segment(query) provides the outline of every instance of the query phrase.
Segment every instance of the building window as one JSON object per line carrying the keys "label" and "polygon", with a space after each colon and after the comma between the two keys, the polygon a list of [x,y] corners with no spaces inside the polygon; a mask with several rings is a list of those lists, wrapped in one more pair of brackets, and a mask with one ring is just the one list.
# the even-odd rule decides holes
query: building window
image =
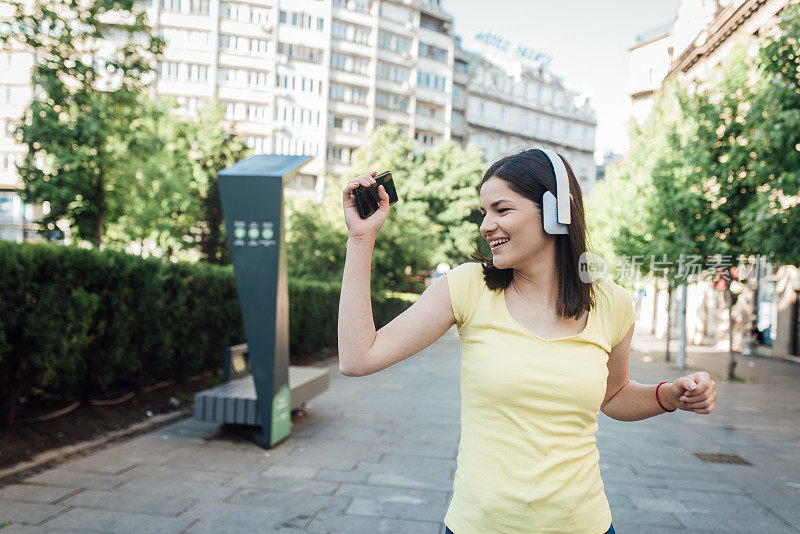
{"label": "building window", "polygon": [[370,2],[367,0],[333,0],[333,5],[344,8],[354,11],[362,13],[370,13]]}
{"label": "building window", "polygon": [[445,91],[446,87],[446,78],[426,71],[418,71],[418,75],[417,82],[418,86],[427,87],[440,91]]}
{"label": "building window", "polygon": [[331,53],[331,66],[333,69],[367,75],[368,74],[369,60],[365,58],[344,55],[336,53]]}
{"label": "building window", "polygon": [[199,15],[209,15],[209,0],[189,0],[189,13]]}
{"label": "building window", "polygon": [[369,28],[341,22],[337,21],[333,21],[331,28],[332,36],[336,38],[358,43],[363,44],[368,44],[369,40]]}
{"label": "building window", "polygon": [[179,29],[175,28],[160,28],[159,35],[166,43],[170,47],[185,49],[194,49],[207,47],[209,43],[210,32]]}
{"label": "building window", "polygon": [[390,19],[400,23],[413,22],[413,13],[408,9],[390,4],[383,1],[380,5],[380,14],[381,18]]}
{"label": "building window", "polygon": [[411,41],[407,39],[387,32],[381,31],[378,37],[378,46],[385,49],[400,52],[410,52],[411,48]]}
{"label": "building window", "polygon": [[263,137],[257,136],[245,136],[244,139],[245,143],[249,148],[253,149],[255,153],[263,153],[268,150],[268,139]]}
{"label": "building window", "polygon": [[246,88],[256,89],[265,88],[267,85],[267,72],[240,69],[226,68],[218,68],[218,82],[225,85]]}
{"label": "building window", "polygon": [[172,12],[181,12],[181,0],[161,0],[160,4],[161,10]]}
{"label": "building window", "polygon": [[344,119],[341,117],[337,117],[333,115],[329,115],[328,120],[328,127],[332,129],[342,129],[343,127]]}
{"label": "building window", "polygon": [[323,56],[323,49],[308,47],[303,45],[284,43],[278,43],[278,54],[300,61],[315,63],[321,63]]}
{"label": "building window", "polygon": [[327,150],[327,158],[332,161],[336,163],[349,163],[349,151],[344,147],[332,145],[328,145]]}
{"label": "building window", "polygon": [[208,82],[208,67],[205,65],[170,62],[158,62],[158,72],[160,77],[165,80],[181,81],[204,82]]}
{"label": "building window", "polygon": [[445,49],[421,42],[419,44],[419,55],[433,59],[442,62],[447,63],[448,55],[448,51]]}
{"label": "building window", "polygon": [[332,83],[330,85],[329,95],[331,100],[340,101],[345,101],[345,96],[346,88],[338,84]]}
{"label": "building window", "polygon": [[382,62],[378,62],[376,72],[376,76],[379,78],[399,82],[405,82],[409,80],[410,74],[410,70],[402,67]]}
{"label": "building window", "polygon": [[402,98],[395,95],[379,92],[376,95],[376,105],[384,108],[406,112],[408,111],[409,98]]}
{"label": "building window", "polygon": [[331,100],[357,104],[365,104],[366,102],[368,92],[367,89],[351,86],[344,86],[339,84],[331,83],[329,92]]}
{"label": "building window", "polygon": [[316,31],[322,31],[324,28],[324,19],[318,17],[314,17],[307,13],[299,11],[293,11],[279,10],[279,24],[285,24],[302,29],[316,29]]}

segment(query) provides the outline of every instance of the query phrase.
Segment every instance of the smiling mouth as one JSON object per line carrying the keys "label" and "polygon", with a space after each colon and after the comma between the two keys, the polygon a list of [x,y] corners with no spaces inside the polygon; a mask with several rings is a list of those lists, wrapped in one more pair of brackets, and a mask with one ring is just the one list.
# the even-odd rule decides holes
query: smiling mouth
{"label": "smiling mouth", "polygon": [[497,250],[509,242],[507,241],[504,242],[493,247],[490,247],[490,250],[493,252]]}

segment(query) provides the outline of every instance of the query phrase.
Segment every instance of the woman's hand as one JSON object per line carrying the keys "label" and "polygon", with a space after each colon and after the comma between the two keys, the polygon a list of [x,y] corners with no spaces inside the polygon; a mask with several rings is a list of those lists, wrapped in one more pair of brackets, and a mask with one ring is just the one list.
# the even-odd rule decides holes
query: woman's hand
{"label": "woman's hand", "polygon": [[361,219],[356,204],[353,191],[358,187],[368,187],[376,183],[374,178],[377,172],[373,171],[349,181],[343,191],[343,206],[346,225],[350,238],[367,239],[374,239],[389,215],[389,197],[382,184],[378,190],[380,201],[380,208],[366,219]]}
{"label": "woman's hand", "polygon": [[715,383],[707,372],[699,372],[679,378],[671,383],[670,392],[671,398],[675,400],[674,405],[682,410],[689,411],[701,414],[708,414],[712,412],[716,404],[717,394],[715,388]]}

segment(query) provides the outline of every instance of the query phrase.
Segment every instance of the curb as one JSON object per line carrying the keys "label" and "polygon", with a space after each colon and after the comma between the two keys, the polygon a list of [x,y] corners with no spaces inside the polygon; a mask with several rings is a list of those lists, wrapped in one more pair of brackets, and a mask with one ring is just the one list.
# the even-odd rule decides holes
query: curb
{"label": "curb", "polygon": [[97,451],[113,443],[120,442],[192,416],[194,408],[187,408],[176,413],[172,412],[155,416],[147,420],[132,425],[124,429],[112,431],[98,438],[91,440],[87,440],[55,449],[42,452],[33,459],[16,464],[12,467],[0,470],[0,488],[6,485],[16,483],[75,457],[84,456]]}

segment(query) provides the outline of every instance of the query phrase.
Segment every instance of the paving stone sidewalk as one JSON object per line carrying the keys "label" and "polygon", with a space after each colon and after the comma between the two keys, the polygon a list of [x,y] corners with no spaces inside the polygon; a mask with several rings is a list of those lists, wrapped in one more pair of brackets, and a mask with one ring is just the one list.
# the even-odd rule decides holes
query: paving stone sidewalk
{"label": "paving stone sidewalk", "polygon": [[[387,533],[439,534],[451,493],[459,431],[459,347],[455,327],[425,351],[378,374],[359,378],[343,377],[333,365],[329,390],[312,401],[288,440],[268,452],[215,425],[187,419],[61,465],[0,490],[0,534],[30,532],[218,533],[244,532]],[[719,403],[713,414],[705,416],[679,411],[636,422],[618,422],[601,414],[598,436],[602,473],[618,533],[800,533],[800,365],[773,359],[740,356],[737,370],[746,382],[718,381]],[[726,354],[715,349],[691,347],[686,371],[663,361],[663,342],[637,333],[631,358],[631,378],[643,383],[656,383],[702,369],[719,378],[726,372]],[[751,465],[708,464],[693,455],[697,452],[738,454]]]}

